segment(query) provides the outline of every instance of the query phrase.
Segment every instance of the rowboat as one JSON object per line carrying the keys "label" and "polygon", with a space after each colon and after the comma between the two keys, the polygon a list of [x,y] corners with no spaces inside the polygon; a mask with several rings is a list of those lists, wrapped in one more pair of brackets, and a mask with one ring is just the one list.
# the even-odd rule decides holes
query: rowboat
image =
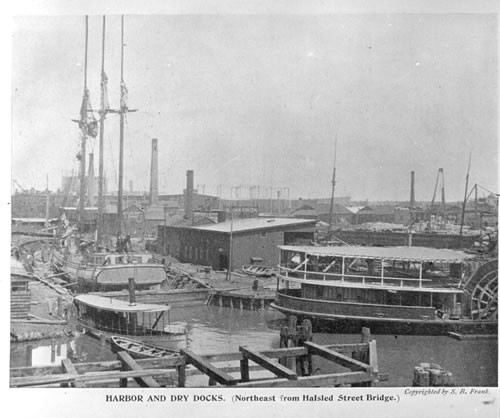
{"label": "rowboat", "polygon": [[271,267],[267,266],[255,265],[246,265],[242,266],[242,271],[247,274],[250,275],[257,277],[269,277],[275,274],[275,270]]}
{"label": "rowboat", "polygon": [[111,347],[114,352],[125,351],[133,358],[139,359],[152,358],[166,358],[175,356],[179,354],[179,352],[175,350],[144,343],[144,342],[120,336],[111,336]]}

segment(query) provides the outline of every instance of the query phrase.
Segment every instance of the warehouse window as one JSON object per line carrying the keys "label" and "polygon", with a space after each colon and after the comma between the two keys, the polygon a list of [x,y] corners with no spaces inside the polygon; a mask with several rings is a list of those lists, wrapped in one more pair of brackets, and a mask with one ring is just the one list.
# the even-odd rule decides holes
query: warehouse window
{"label": "warehouse window", "polygon": [[266,233],[268,232],[261,232],[260,235],[261,238],[266,238],[268,234]]}

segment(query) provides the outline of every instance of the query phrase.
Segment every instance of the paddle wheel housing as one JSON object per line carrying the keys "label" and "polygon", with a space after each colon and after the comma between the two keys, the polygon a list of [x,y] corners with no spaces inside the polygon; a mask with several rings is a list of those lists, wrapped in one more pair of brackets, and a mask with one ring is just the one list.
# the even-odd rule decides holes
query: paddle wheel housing
{"label": "paddle wheel housing", "polygon": [[472,319],[477,320],[494,320],[498,318],[498,260],[493,260],[481,265],[472,276],[470,280],[466,284],[466,288],[470,295],[470,306]]}

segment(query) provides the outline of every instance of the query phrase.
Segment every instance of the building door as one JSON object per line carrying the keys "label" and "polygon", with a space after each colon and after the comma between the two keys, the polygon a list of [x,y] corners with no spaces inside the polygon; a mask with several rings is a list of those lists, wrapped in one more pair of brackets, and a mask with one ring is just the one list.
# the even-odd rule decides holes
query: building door
{"label": "building door", "polygon": [[228,269],[229,265],[228,258],[226,254],[219,254],[219,269],[221,270]]}

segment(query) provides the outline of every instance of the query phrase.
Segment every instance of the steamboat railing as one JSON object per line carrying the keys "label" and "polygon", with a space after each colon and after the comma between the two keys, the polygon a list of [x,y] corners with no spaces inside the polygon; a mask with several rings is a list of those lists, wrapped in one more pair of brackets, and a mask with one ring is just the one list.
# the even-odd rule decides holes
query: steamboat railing
{"label": "steamboat railing", "polygon": [[340,273],[320,272],[299,270],[282,266],[278,266],[278,276],[289,281],[304,282],[311,281],[311,284],[335,285],[333,284],[346,285],[355,284],[368,287],[374,286],[379,287],[418,288],[453,288],[457,289],[460,288],[460,281],[458,278],[438,276],[432,277],[397,277],[381,275],[377,276],[366,274]]}

